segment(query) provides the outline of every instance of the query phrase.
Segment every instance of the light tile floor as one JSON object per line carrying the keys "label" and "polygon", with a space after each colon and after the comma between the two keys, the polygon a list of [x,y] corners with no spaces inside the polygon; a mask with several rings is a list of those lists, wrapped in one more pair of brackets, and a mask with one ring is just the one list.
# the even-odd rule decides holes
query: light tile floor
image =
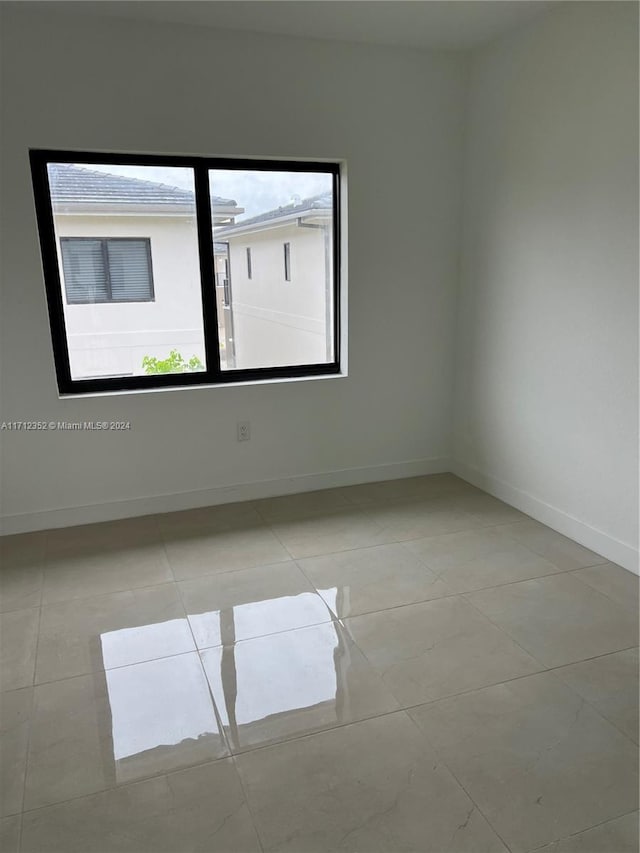
{"label": "light tile floor", "polygon": [[445,853],[638,853],[638,578],[451,475],[437,475],[7,538],[1,541],[0,847],[4,853],[190,853],[274,852]]}

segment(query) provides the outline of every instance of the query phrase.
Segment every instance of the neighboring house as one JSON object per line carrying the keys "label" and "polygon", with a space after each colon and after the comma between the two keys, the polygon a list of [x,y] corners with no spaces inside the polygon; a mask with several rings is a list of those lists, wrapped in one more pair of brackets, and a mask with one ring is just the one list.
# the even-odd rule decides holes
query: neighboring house
{"label": "neighboring house", "polygon": [[290,204],[229,226],[216,228],[216,267],[221,272],[224,268],[224,242],[228,245],[227,265],[228,296],[233,316],[232,336],[235,358],[233,366],[240,368],[274,366],[283,364],[322,363],[332,359],[333,347],[333,331],[331,325],[333,289],[332,250],[332,194],[326,193],[303,200],[297,199]]}
{"label": "neighboring house", "polygon": [[[193,192],[151,181],[114,175],[70,164],[55,164],[48,168],[63,289],[63,298],[73,378],[142,374],[144,355],[164,358],[175,348],[187,359],[195,355],[204,362],[200,278]],[[212,220],[215,227],[229,225],[242,210],[234,200],[212,197]],[[231,337],[225,330],[224,290],[222,281],[217,289],[221,342]]]}

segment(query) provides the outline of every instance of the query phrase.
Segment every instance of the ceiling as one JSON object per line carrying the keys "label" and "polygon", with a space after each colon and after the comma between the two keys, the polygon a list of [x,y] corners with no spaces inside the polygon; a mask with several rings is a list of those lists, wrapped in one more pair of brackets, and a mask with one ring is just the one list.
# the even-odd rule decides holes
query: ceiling
{"label": "ceiling", "polygon": [[111,17],[265,33],[427,49],[431,48],[462,49],[474,47],[526,22],[556,4],[547,0],[178,0],[70,0],[32,1],[16,4],[49,12],[56,10],[80,16]]}

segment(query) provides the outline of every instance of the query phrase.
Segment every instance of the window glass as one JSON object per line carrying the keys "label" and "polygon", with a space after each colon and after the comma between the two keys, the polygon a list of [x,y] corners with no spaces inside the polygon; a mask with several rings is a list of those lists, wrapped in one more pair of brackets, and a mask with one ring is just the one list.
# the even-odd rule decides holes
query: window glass
{"label": "window glass", "polygon": [[72,380],[189,372],[206,368],[193,169],[189,168],[60,163],[47,164],[63,300],[65,326]]}
{"label": "window glass", "polygon": [[106,251],[111,301],[153,301],[153,282],[152,277],[150,240],[144,239],[119,240],[106,240]]}
{"label": "window glass", "polygon": [[[228,304],[224,303],[222,291],[218,296],[218,329],[222,371],[329,363],[335,361],[333,255],[333,183],[331,174],[314,172],[235,169],[210,169],[209,174],[211,195],[231,195],[244,209],[232,224],[214,223],[215,245],[226,246]],[[289,284],[295,276],[295,288]]]}
{"label": "window glass", "polygon": [[66,299],[69,304],[79,304],[95,302],[151,301],[153,297],[153,283],[151,263],[150,241],[146,239],[132,239],[122,238],[108,239],[74,238],[62,237],[60,243]]}
{"label": "window glass", "polygon": [[166,155],[140,155],[30,150],[30,160],[58,387],[63,394],[240,382],[277,378],[326,375],[340,373],[339,328],[339,164]]}
{"label": "window glass", "polygon": [[109,290],[107,278],[107,272],[103,250],[104,241],[85,238],[62,238],[60,242],[62,255],[64,283],[67,303],[74,304],[89,302],[102,302],[109,301]]}

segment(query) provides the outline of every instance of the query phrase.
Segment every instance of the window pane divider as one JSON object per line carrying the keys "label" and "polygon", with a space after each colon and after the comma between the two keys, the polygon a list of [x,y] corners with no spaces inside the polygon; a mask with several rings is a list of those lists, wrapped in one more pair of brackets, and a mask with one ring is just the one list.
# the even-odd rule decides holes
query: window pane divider
{"label": "window pane divider", "polygon": [[212,382],[219,382],[221,374],[220,351],[218,336],[218,323],[215,282],[214,239],[208,169],[205,163],[193,165],[195,198],[200,270],[204,344],[205,348],[206,368],[204,375]]}

